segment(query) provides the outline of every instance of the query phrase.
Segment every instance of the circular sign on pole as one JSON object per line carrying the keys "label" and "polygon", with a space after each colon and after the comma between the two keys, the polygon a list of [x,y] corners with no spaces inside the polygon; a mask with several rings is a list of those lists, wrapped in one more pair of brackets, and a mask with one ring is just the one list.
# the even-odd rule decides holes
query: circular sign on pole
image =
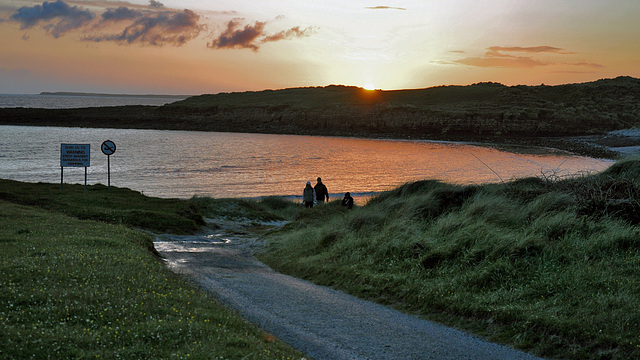
{"label": "circular sign on pole", "polygon": [[110,140],[107,140],[102,143],[101,148],[102,152],[107,156],[108,163],[107,161],[108,177],[108,187],[110,190],[110,155],[112,155],[116,150],[116,146],[114,142]]}
{"label": "circular sign on pole", "polygon": [[103,142],[101,146],[101,149],[104,154],[108,156],[112,155],[116,150],[116,146],[114,142],[110,140],[107,140]]}

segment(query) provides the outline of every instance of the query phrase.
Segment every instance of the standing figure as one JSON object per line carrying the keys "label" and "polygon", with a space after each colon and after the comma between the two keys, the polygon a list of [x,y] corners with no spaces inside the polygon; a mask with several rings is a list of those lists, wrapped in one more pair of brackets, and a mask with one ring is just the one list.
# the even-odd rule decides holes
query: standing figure
{"label": "standing figure", "polygon": [[307,182],[306,186],[303,191],[303,204],[304,204],[306,208],[312,208],[316,199],[316,194],[314,188],[312,187],[310,182]]}
{"label": "standing figure", "polygon": [[319,176],[317,179],[317,183],[314,188],[316,194],[316,198],[318,202],[324,203],[326,198],[327,203],[329,200],[329,196],[327,188],[322,182],[321,178]]}
{"label": "standing figure", "polygon": [[342,206],[346,206],[348,209],[352,209],[354,204],[354,200],[351,196],[349,192],[346,192],[343,199],[341,204]]}

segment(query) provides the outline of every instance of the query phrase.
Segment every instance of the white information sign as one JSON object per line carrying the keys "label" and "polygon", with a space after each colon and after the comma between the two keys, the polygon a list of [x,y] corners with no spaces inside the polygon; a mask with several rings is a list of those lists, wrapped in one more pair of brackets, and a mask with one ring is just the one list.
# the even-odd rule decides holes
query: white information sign
{"label": "white information sign", "polygon": [[60,167],[90,167],[90,144],[61,144]]}

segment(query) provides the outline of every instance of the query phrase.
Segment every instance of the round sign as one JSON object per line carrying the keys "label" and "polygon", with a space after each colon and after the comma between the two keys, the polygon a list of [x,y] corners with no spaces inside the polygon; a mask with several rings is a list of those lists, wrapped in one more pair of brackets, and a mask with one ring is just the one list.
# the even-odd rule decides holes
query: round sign
{"label": "round sign", "polygon": [[108,156],[113,154],[116,150],[116,146],[114,142],[110,140],[107,140],[103,142],[101,146],[101,149],[104,154]]}

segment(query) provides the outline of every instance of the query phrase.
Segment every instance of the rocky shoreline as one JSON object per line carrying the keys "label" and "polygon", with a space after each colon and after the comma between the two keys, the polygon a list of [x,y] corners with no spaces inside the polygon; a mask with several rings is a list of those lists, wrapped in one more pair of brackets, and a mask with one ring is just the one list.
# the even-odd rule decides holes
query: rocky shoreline
{"label": "rocky shoreline", "polygon": [[617,159],[640,154],[640,129],[628,129],[624,130],[613,131],[602,135],[597,135],[574,137],[570,137],[563,140],[565,142],[568,149],[577,148],[572,152],[580,153],[584,153],[589,156],[611,159]]}
{"label": "rocky shoreline", "polygon": [[505,147],[512,151],[514,147],[523,146],[529,147],[533,146],[538,147],[550,148],[589,157],[614,160],[623,158],[629,156],[640,154],[640,128],[633,128],[631,129],[619,130],[610,132],[603,134],[579,136],[545,137],[534,137],[528,138],[524,137],[514,138],[497,138],[469,139],[469,141],[481,143],[487,145],[493,144],[498,147]]}

